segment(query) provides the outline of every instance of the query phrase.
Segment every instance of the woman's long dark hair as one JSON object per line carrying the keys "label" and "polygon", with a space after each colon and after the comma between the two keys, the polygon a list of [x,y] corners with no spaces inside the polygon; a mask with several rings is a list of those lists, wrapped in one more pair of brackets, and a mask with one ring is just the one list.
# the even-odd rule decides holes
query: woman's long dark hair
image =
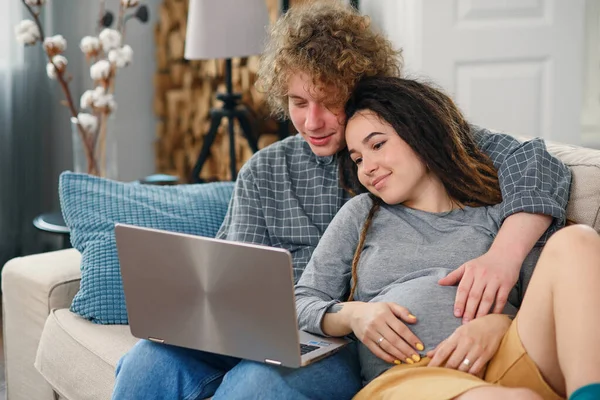
{"label": "woman's long dark hair", "polygon": [[[384,122],[390,125],[411,148],[426,166],[428,170],[439,178],[451,199],[460,204],[470,206],[483,206],[497,204],[502,199],[498,181],[497,171],[489,157],[480,150],[472,135],[470,126],[452,100],[439,90],[427,84],[412,80],[393,77],[373,77],[363,79],[357,85],[345,107],[346,121],[350,120],[356,113],[363,111],[372,111]],[[352,194],[364,193],[368,190],[359,182],[357,166],[351,159],[346,149],[341,154],[340,165],[340,174],[342,186]],[[372,195],[373,206],[363,227],[352,265],[352,274],[353,282],[348,301],[352,300],[356,289],[357,279],[357,267],[367,233],[374,215],[381,204],[381,200]]]}

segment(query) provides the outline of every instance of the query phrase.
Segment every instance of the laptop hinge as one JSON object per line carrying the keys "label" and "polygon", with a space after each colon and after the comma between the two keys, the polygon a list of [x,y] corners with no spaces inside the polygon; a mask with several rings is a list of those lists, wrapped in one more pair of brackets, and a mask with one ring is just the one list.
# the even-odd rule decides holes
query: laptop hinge
{"label": "laptop hinge", "polygon": [[164,344],[164,339],[161,339],[152,337],[148,337],[148,340],[153,342],[158,343]]}
{"label": "laptop hinge", "polygon": [[282,363],[279,361],[272,360],[268,359],[265,359],[265,363],[278,366],[281,366]]}

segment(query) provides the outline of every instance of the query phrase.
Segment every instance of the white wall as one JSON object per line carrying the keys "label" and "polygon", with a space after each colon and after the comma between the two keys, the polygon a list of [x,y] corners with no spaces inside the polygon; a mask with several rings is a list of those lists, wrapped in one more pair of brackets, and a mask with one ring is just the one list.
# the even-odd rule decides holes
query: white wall
{"label": "white wall", "polygon": [[[600,148],[600,3],[596,0],[586,0],[586,15],[580,23],[586,27],[584,60],[578,60],[586,67],[578,69],[575,75],[561,76],[560,79],[579,86],[583,89],[578,91],[573,90],[577,98],[569,99],[569,104],[581,103],[581,122],[574,120],[572,126],[580,126],[579,131],[570,136],[566,140],[571,143],[576,143],[586,146]],[[392,41],[395,46],[402,48],[405,64],[405,73],[418,76],[422,70],[423,53],[432,49],[424,49],[423,44],[425,35],[431,36],[431,31],[424,32],[422,21],[428,20],[428,16],[421,14],[424,7],[421,0],[361,0],[361,11],[372,18],[374,25],[378,26]],[[483,8],[484,1],[462,1],[466,4],[477,4]],[[536,7],[548,6],[549,2],[541,0],[535,2]],[[580,43],[567,43],[569,50],[575,46],[584,46]],[[429,75],[432,79],[442,83],[443,78]],[[440,7],[447,5],[445,0],[432,0],[440,2]],[[513,7],[517,7],[517,2],[512,1]],[[518,7],[526,7],[519,3]],[[489,2],[484,5],[492,6]],[[491,2],[497,6],[497,2]]]}
{"label": "white wall", "polygon": [[423,20],[419,14],[421,9],[418,3],[421,0],[360,0],[360,9],[362,13],[367,15],[371,18],[373,26],[385,34],[392,42],[396,48],[402,49],[402,54],[404,61],[404,71],[407,73],[412,73],[420,70],[421,51],[421,31],[419,23]]}
{"label": "white wall", "polygon": [[600,1],[596,0],[586,0],[586,19],[585,24],[586,34],[585,53],[586,55],[584,77],[584,93],[582,119],[582,143],[587,146],[600,149]]}
{"label": "white wall", "polygon": [[144,0],[150,9],[150,20],[145,25],[136,20],[127,24],[126,41],[134,50],[134,62],[120,73],[117,77],[116,96],[119,106],[116,122],[119,137],[118,146],[119,178],[124,181],[135,180],[155,172],[155,160],[154,143],[157,119],[153,112],[154,83],[153,78],[156,72],[154,26],[157,22],[158,10],[161,0]]}

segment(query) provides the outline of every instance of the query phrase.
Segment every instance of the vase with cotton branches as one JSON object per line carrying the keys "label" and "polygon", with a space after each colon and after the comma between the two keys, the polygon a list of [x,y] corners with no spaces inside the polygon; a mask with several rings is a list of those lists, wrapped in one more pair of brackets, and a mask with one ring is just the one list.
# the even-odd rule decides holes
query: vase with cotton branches
{"label": "vase with cotton branches", "polygon": [[116,161],[116,144],[112,124],[117,107],[115,96],[115,81],[118,71],[132,63],[133,49],[125,43],[125,28],[128,20],[136,18],[142,22],[148,21],[148,9],[137,0],[119,0],[119,9],[115,28],[110,28],[114,19],[113,14],[106,9],[106,0],[98,0],[99,12],[96,35],[83,37],[79,44],[89,69],[93,87],[82,94],[77,105],[71,92],[70,83],[73,77],[68,70],[68,61],[64,54],[68,41],[61,35],[46,36],[41,21],[40,15],[48,0],[21,0],[31,18],[20,22],[15,29],[17,41],[27,46],[41,45],[47,57],[46,72],[49,78],[58,82],[66,98],[62,102],[69,110],[73,135],[74,163],[74,171],[112,178],[117,178]]}

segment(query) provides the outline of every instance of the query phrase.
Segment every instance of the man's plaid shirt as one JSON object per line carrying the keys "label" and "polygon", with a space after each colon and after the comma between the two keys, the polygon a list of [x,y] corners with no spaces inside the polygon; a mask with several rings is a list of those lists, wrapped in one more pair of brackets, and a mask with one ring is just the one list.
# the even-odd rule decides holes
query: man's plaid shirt
{"label": "man's plaid shirt", "polygon": [[[292,255],[294,270],[294,282],[297,282],[325,230],[337,212],[350,197],[339,185],[337,156],[317,157],[299,134],[277,142],[257,153],[241,168],[226,217],[217,235],[218,238],[266,245],[287,249]],[[484,129],[474,128],[474,135],[481,149],[490,156],[497,170],[503,198],[501,209],[502,220],[517,212],[539,213],[554,217],[553,224],[541,239],[542,243],[557,229],[564,225],[572,173],[565,165],[547,152],[544,141],[537,139],[521,143],[509,135],[494,133]]]}

